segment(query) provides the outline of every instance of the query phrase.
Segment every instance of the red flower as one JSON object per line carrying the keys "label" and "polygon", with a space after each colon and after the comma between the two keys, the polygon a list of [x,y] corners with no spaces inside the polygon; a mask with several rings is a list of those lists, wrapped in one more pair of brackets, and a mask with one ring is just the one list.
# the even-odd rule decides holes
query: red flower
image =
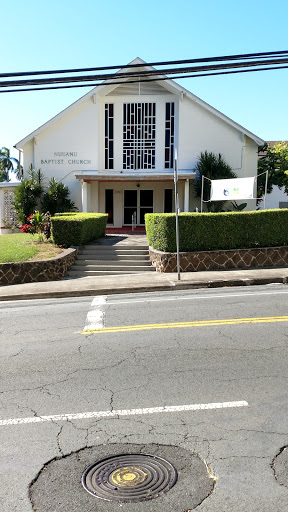
{"label": "red flower", "polygon": [[32,227],[31,225],[27,224],[23,224],[21,227],[21,231],[25,233],[30,232]]}

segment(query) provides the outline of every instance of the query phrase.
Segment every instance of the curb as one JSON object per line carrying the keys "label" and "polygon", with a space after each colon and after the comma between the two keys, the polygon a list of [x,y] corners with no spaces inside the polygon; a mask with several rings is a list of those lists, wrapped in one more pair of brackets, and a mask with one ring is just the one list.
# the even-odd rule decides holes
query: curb
{"label": "curb", "polygon": [[78,297],[85,296],[90,296],[135,293],[161,291],[182,290],[208,288],[216,288],[240,286],[266,285],[269,284],[288,284],[288,276],[282,277],[270,277],[248,278],[243,278],[227,280],[223,279],[216,280],[187,282],[182,281],[151,285],[134,285],[133,287],[125,286],[104,288],[105,286],[94,288],[87,288],[79,290],[60,290],[34,291],[30,293],[18,293],[5,295],[5,288],[2,295],[0,291],[0,301],[26,300],[52,298]]}

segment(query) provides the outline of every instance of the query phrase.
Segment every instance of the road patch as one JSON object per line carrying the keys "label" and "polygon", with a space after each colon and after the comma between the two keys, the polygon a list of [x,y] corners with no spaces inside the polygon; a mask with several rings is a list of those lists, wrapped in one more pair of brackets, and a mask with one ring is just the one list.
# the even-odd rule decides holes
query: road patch
{"label": "road patch", "polygon": [[273,468],[275,478],[279,484],[288,487],[288,447],[286,446],[280,449],[280,451],[273,460],[272,465],[272,470]]}
{"label": "road patch", "polygon": [[[30,499],[34,510],[38,510],[42,512],[69,512],[73,510],[89,512],[115,512],[121,510],[143,512],[166,512],[185,511],[194,509],[212,493],[217,479],[207,465],[197,454],[178,446],[171,446],[155,444],[122,444],[118,443],[88,447],[63,457],[58,457],[44,465],[30,487]],[[159,492],[152,493],[148,500],[142,500],[132,499],[130,502],[124,499],[109,501],[88,493],[83,487],[81,483],[83,472],[98,462],[103,466],[106,460],[110,465],[101,475],[97,474],[97,481],[101,483],[104,478],[108,481],[103,486],[111,486],[114,495],[123,494],[126,487],[126,497],[144,492],[150,481],[154,485],[157,480],[155,460],[164,460],[169,463],[161,473],[158,483],[160,485]],[[162,493],[162,481],[166,479],[166,469],[176,468],[172,478],[174,485]],[[127,482],[133,482],[134,477],[139,479],[139,484],[131,487],[129,492]],[[118,464],[114,464],[114,459],[119,457],[123,460]],[[149,465],[144,462],[146,453],[149,457]],[[126,484],[122,485],[126,478]]]}

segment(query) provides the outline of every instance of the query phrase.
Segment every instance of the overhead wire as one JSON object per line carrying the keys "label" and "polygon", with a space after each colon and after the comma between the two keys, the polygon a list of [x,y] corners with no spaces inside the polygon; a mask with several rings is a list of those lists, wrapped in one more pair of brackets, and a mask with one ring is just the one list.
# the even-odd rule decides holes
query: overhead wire
{"label": "overhead wire", "polygon": [[[230,71],[214,72],[202,74],[197,74],[173,76],[169,78],[171,80],[189,78],[198,78],[210,76],[215,76],[232,74],[262,71],[281,69],[288,69],[288,65],[286,66],[281,66],[258,68],[246,69],[234,70]],[[19,92],[23,92],[49,90],[65,89],[74,88],[81,88],[85,87],[87,88],[96,87],[104,85],[102,81],[101,83],[64,85],[44,87],[38,87],[23,89],[8,89],[0,90],[0,94],[2,93]],[[123,81],[113,81],[105,83],[105,85],[120,85],[126,84],[154,82],[162,81],[166,81],[169,79],[166,77],[157,77],[157,78]]]}
{"label": "overhead wire", "polygon": [[[129,78],[147,76],[155,76],[163,74],[163,71],[145,69],[147,70],[121,72],[114,74],[106,74],[84,76],[86,75],[63,77],[59,77],[22,80],[8,81],[0,81],[0,87],[17,87],[25,85],[33,86],[34,85],[51,84],[62,83],[81,82],[85,81],[86,82],[102,80],[110,80],[122,78]],[[212,70],[218,70],[235,68],[256,67],[264,64],[262,60],[257,60],[255,61],[243,62],[215,64],[200,66],[177,68],[169,68],[165,70],[165,75],[168,75],[178,73],[185,74],[191,72],[204,72]],[[288,56],[284,58],[269,59],[265,61],[265,66],[272,65],[283,64],[288,63]]]}
{"label": "overhead wire", "polygon": [[[249,54],[210,58],[209,61],[214,61],[234,59],[239,58],[242,62],[234,62],[196,66],[191,66],[179,68],[174,67],[163,70],[152,69],[138,70],[134,71],[133,68],[137,66],[143,67],[150,66],[150,63],[132,64],[124,66],[130,70],[126,72],[119,71],[118,73],[94,75],[45,78],[32,78],[24,80],[0,81],[0,93],[7,92],[21,92],[45,90],[50,90],[79,87],[96,87],[102,85],[117,85],[125,83],[134,83],[156,81],[183,78],[201,77],[240,73],[255,71],[259,71],[279,69],[286,69],[288,62],[288,51],[282,51],[280,52],[270,52],[258,54]],[[177,62],[188,62],[186,61],[166,61],[165,65],[171,64]],[[261,56],[259,60],[250,60],[256,55]],[[68,85],[57,85],[53,87],[54,84],[70,84]],[[48,87],[34,87],[39,85],[40,86],[48,85]],[[95,82],[93,83],[83,83],[79,84],[79,82]],[[271,58],[272,54],[278,57]],[[194,61],[200,61],[200,59],[194,59]],[[14,89],[7,89],[10,87],[14,87]],[[24,86],[30,86],[25,89]],[[112,69],[108,67],[104,69]],[[175,76],[176,73],[181,74]]]}
{"label": "overhead wire", "polygon": [[142,67],[143,65],[148,66],[160,66],[173,65],[192,64],[202,62],[214,62],[228,60],[250,59],[257,58],[269,58],[273,56],[288,56],[288,51],[284,50],[282,51],[266,52],[230,55],[211,57],[206,57],[194,59],[187,59],[167,61],[160,61],[144,63],[135,63],[120,65],[98,67],[80,68],[76,68],[55,70],[37,71],[31,71],[8,73],[0,73],[0,78],[18,76],[42,75],[51,74],[64,74],[72,72],[75,73],[81,72],[102,71],[106,71],[114,69],[122,69]]}

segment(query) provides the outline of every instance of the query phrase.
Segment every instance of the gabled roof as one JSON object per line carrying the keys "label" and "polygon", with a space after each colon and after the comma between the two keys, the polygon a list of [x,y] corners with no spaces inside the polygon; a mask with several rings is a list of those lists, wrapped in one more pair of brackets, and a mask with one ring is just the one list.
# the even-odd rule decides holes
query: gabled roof
{"label": "gabled roof", "polygon": [[[216,116],[221,119],[235,129],[250,138],[259,146],[264,145],[264,140],[263,140],[216,109],[171,79],[168,78],[157,82],[163,89],[167,89],[167,93],[171,93],[179,95],[184,95],[188,98]],[[107,94],[111,94],[113,90],[120,85],[109,83],[109,80],[105,80],[102,84],[98,85],[86,94],[81,97],[62,111],[17,143],[14,147],[20,150],[28,142],[74,109],[79,106],[88,99],[94,96],[102,93],[107,89]],[[143,64],[143,67],[137,68],[155,72],[157,71],[154,67],[146,65],[145,61],[144,61],[138,57],[127,64]],[[129,72],[130,68],[125,68],[119,70],[115,75],[118,73]],[[163,72],[159,71],[158,77],[162,79],[166,76]],[[125,83],[129,80],[128,76],[127,79],[121,77],[121,82]]]}

